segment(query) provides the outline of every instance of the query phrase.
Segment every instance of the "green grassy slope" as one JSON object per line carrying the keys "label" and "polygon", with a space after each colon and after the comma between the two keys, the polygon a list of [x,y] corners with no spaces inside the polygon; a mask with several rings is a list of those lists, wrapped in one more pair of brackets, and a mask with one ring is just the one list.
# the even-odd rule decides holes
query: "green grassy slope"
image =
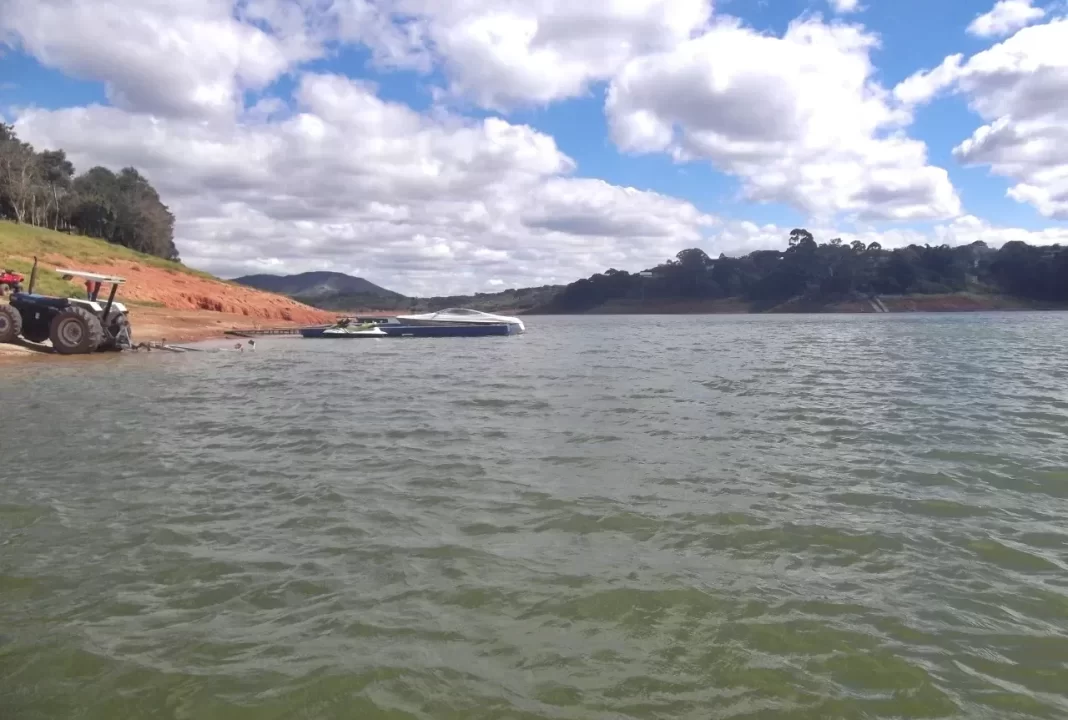
{"label": "green grassy slope", "polygon": [[76,270],[78,263],[101,264],[111,262],[127,262],[156,267],[176,273],[183,273],[219,281],[226,282],[206,273],[189,268],[179,263],[144,254],[101,240],[78,235],[71,235],[29,225],[0,221],[0,268],[9,268],[26,276],[28,282],[34,255],[41,259],[38,268],[37,284],[35,291],[45,294],[68,296],[84,296],[84,284],[65,282],[54,270],[54,264],[43,261],[46,256],[62,256],[70,260]]}

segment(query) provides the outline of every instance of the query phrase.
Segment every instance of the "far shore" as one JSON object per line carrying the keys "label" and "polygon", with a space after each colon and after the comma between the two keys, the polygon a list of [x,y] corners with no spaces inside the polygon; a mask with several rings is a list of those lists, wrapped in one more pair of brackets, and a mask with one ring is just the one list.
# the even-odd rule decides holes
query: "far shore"
{"label": "far shore", "polygon": [[[202,310],[136,306],[129,309],[135,343],[143,342],[176,344],[228,339],[227,332],[237,330],[309,326],[308,322],[258,318],[243,314]],[[525,316],[558,315],[676,315],[801,313],[806,314],[873,314],[877,312],[869,301],[856,301],[814,306],[796,302],[761,311],[738,299],[721,300],[669,301],[617,301],[583,312],[547,312],[539,308],[527,310],[510,310],[505,313]],[[992,311],[1067,311],[1068,306],[1043,306],[1009,297],[960,293],[951,295],[880,296],[880,300],[888,313],[946,313]],[[0,344],[0,363],[56,357],[49,347],[21,342],[17,344]],[[402,311],[368,310],[328,311],[334,316],[390,317]]]}
{"label": "far shore", "polygon": [[[485,311],[497,314],[519,316],[584,315],[658,315],[769,314],[861,314],[925,312],[934,313],[997,311],[1068,311],[1068,304],[1048,304],[1002,295],[967,292],[941,294],[877,295],[878,304],[869,299],[854,299],[846,301],[824,302],[796,299],[771,307],[761,307],[739,297],[715,299],[684,299],[610,300],[599,306],[582,310],[559,309],[549,306],[527,308],[489,309]],[[399,309],[387,310],[362,308],[333,311],[340,315],[370,317],[403,315],[407,310]]]}
{"label": "far shore", "polygon": [[971,293],[953,293],[949,294],[927,295],[877,296],[882,309],[870,300],[855,300],[827,303],[793,300],[771,308],[759,308],[740,298],[705,300],[617,300],[583,311],[562,311],[549,308],[535,308],[520,314],[527,315],[609,315],[676,314],[861,314],[926,312],[941,313],[994,311],[1068,311],[1068,305],[1043,304],[1002,295]]}

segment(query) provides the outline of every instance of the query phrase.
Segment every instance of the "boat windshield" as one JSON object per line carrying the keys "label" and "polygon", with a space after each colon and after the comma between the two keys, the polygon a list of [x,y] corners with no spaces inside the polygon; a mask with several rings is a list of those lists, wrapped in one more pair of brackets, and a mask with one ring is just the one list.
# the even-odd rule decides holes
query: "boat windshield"
{"label": "boat windshield", "polygon": [[472,316],[485,314],[476,310],[465,308],[450,308],[441,311],[437,314],[463,315]]}

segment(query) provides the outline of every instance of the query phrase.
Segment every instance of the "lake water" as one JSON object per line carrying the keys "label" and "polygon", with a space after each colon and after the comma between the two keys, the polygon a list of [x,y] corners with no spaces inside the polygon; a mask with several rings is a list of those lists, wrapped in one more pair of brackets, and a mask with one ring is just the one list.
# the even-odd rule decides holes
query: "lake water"
{"label": "lake water", "polygon": [[858,718],[1068,718],[1068,314],[529,318],[526,336],[472,339],[260,342],[257,353],[134,354],[0,366],[0,717],[7,720],[71,718],[539,720]]}

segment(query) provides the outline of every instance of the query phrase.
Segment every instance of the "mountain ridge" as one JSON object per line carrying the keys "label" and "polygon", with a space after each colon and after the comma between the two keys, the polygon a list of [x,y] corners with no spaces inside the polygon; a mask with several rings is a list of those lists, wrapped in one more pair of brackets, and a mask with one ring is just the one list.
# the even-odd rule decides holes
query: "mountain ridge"
{"label": "mountain ridge", "polygon": [[319,308],[335,311],[389,311],[424,312],[459,306],[491,312],[523,312],[548,303],[564,286],[547,285],[539,287],[508,289],[494,293],[425,297],[409,297],[381,287],[362,278],[329,271],[316,271],[289,275],[254,274],[235,278],[231,282],[262,290],[278,293]]}
{"label": "mountain ridge", "polygon": [[382,287],[363,278],[332,271],[312,271],[289,275],[257,274],[238,277],[231,280],[237,284],[308,300],[338,296],[366,296],[393,299],[404,299],[404,295]]}

